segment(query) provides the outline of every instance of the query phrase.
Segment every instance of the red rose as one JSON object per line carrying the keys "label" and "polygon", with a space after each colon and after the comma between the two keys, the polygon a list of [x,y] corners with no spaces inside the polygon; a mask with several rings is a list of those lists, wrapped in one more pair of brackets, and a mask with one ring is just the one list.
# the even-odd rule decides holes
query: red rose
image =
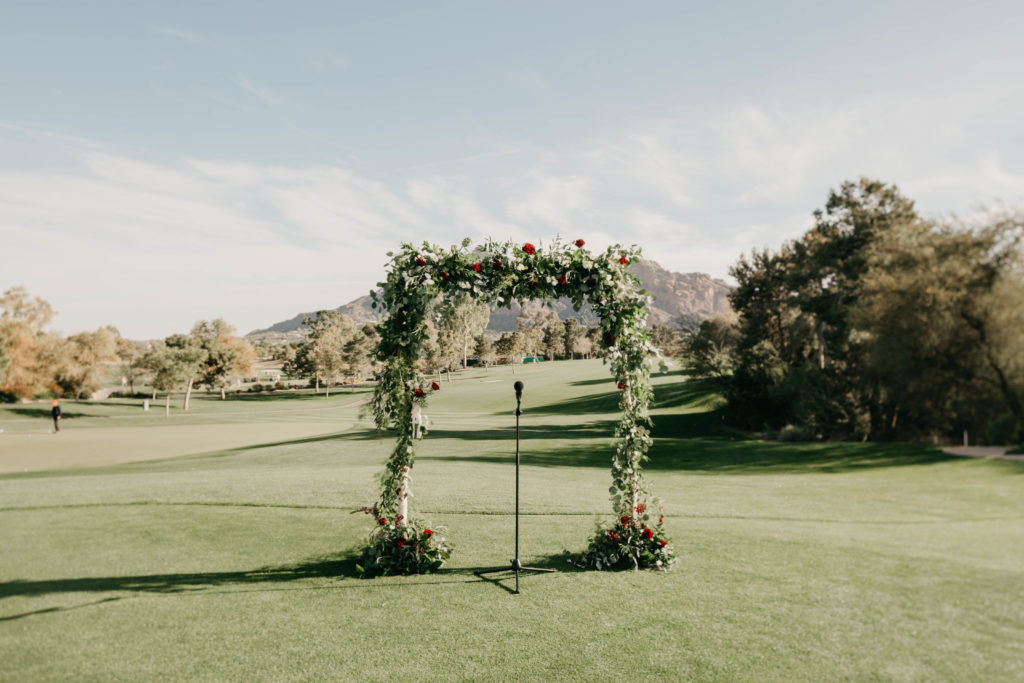
{"label": "red rose", "polygon": [[660,515],[658,524],[661,525],[663,524],[664,518],[664,514]]}
{"label": "red rose", "polygon": [[415,387],[414,392],[417,397],[421,397],[425,395],[424,391],[420,388],[416,388]]}
{"label": "red rose", "polygon": [[664,547],[668,545],[668,541],[664,539],[662,539],[659,541],[661,546]]}
{"label": "red rose", "polygon": [[567,277],[563,275],[563,276],[560,277],[558,281],[560,285],[565,285],[567,282]]}
{"label": "red rose", "polygon": [[432,536],[433,532],[431,529],[423,529],[423,534],[428,537]]}
{"label": "red rose", "polygon": [[[625,384],[620,382],[619,382],[617,386],[619,390],[623,390],[625,388]],[[638,511],[639,513],[639,510]]]}
{"label": "red rose", "polygon": [[532,279],[529,284],[531,288],[535,288],[538,284],[538,282],[536,279]]}
{"label": "red rose", "polygon": [[431,384],[431,388],[435,391],[439,391],[440,389],[440,385],[436,382],[432,382]]}
{"label": "red rose", "polygon": [[474,265],[474,270],[478,272],[481,271],[482,267],[480,263],[478,262],[477,261]]}
{"label": "red rose", "polygon": [[381,518],[378,520],[380,525],[386,525],[387,523],[387,519],[385,518]]}
{"label": "red rose", "polygon": [[407,544],[405,540],[400,538],[396,542],[399,547],[403,547]]}
{"label": "red rose", "polygon": [[495,270],[501,270],[503,265],[501,260],[497,258],[496,257],[493,261],[493,265]]}
{"label": "red rose", "polygon": [[624,524],[625,524],[629,523],[630,519],[630,517],[626,516],[621,516],[620,521]]}
{"label": "red rose", "polygon": [[645,539],[649,539],[653,537],[654,533],[651,529],[647,529],[645,528],[642,533],[642,537]]}
{"label": "red rose", "polygon": [[576,239],[574,243],[576,247],[581,248],[583,247],[585,243],[583,239]]}
{"label": "red rose", "polygon": [[417,266],[423,266],[427,264],[426,260],[422,257],[417,257],[416,262]]}
{"label": "red rose", "polygon": [[646,505],[642,503],[641,503],[636,506],[636,510],[638,514],[641,514],[646,511]]}
{"label": "red rose", "polygon": [[612,540],[617,541],[619,541],[621,537],[619,533],[617,532],[612,532],[610,536]]}
{"label": "red rose", "polygon": [[526,254],[531,255],[535,254],[536,249],[534,245],[530,243],[525,243],[523,246],[523,250]]}
{"label": "red rose", "polygon": [[613,345],[615,341],[615,337],[609,333],[605,333],[603,336],[603,340],[606,345],[609,346]]}
{"label": "red rose", "polygon": [[446,271],[442,273],[443,278],[445,279],[449,278],[449,273]]}
{"label": "red rose", "polygon": [[624,265],[627,265],[629,262],[628,258],[624,256],[623,255],[620,259],[620,263]]}

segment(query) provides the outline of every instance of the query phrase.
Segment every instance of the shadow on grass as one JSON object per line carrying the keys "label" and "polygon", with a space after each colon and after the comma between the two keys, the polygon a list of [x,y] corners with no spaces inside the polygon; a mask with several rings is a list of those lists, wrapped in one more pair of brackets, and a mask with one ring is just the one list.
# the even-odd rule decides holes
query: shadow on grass
{"label": "shadow on grass", "polygon": [[[358,552],[348,552],[309,559],[296,564],[242,571],[151,574],[145,575],[73,578],[32,581],[17,580],[0,583],[0,598],[40,596],[58,594],[85,593],[186,594],[209,591],[220,588],[243,589],[249,585],[262,590],[274,590],[276,584],[319,579],[357,579],[359,575],[357,568]],[[453,582],[452,578],[464,578],[466,583],[477,580],[473,573],[485,569],[476,567],[442,568],[436,574],[407,577],[392,577],[346,582],[345,587],[411,587]],[[50,607],[30,612],[0,617],[0,622],[14,620],[31,615],[63,611],[74,608]],[[118,600],[129,596],[109,597],[76,607],[82,607]],[[425,576],[437,577],[437,581],[422,581]],[[337,588],[337,583],[326,587]],[[418,579],[406,582],[402,579]]]}
{"label": "shadow on grass", "polygon": [[[343,388],[332,388],[330,397],[325,396],[325,392],[317,393],[310,391],[292,391],[284,390],[273,392],[267,392],[236,394],[229,394],[227,400],[223,403],[236,402],[262,403],[276,401],[296,402],[307,401],[324,401],[336,398],[357,396],[370,393],[370,390],[365,387],[347,387]],[[220,402],[219,395],[203,395],[200,400]]]}
{"label": "shadow on grass", "polygon": [[[43,419],[52,421],[51,407],[7,407],[8,411],[17,415],[25,417]],[[103,418],[109,416],[99,415],[91,415],[73,411],[69,411],[66,407],[62,406],[61,420],[73,419],[77,417],[90,417]]]}
{"label": "shadow on grass", "polygon": [[[838,473],[883,468],[930,465],[958,460],[933,447],[905,444],[818,443],[810,444],[796,444],[701,438],[693,438],[683,442],[673,439],[656,439],[649,453],[650,459],[645,465],[645,471],[680,471],[737,474],[792,473]],[[607,469],[611,464],[615,448],[601,443],[553,449],[533,449],[526,447],[520,452],[523,466],[544,467],[581,467]],[[483,462],[491,464],[507,464],[510,457],[502,452],[470,455],[422,455],[422,459]]]}

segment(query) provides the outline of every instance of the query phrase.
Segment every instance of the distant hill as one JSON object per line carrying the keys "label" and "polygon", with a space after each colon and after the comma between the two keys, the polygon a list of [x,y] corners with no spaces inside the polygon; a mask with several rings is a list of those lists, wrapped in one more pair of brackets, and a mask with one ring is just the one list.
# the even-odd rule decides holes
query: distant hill
{"label": "distant hill", "polygon": [[[682,317],[701,320],[729,310],[728,294],[732,289],[727,283],[703,273],[677,273],[669,271],[651,260],[639,260],[628,267],[643,282],[644,286],[654,297],[648,324],[670,324]],[[266,328],[250,332],[247,336],[251,338],[282,339],[297,339],[304,335],[305,328],[302,324],[303,317],[312,316],[314,312],[306,312]],[[335,309],[360,325],[379,321],[380,317],[371,307],[371,298],[367,294]],[[513,303],[511,307],[499,309],[492,312],[488,329],[497,332],[515,330],[516,321],[522,310],[518,303]],[[564,298],[553,302],[551,306],[563,320],[573,316],[591,325],[598,323],[596,315],[587,306],[577,314],[573,309],[569,298]],[[528,307],[537,302],[527,302]]]}

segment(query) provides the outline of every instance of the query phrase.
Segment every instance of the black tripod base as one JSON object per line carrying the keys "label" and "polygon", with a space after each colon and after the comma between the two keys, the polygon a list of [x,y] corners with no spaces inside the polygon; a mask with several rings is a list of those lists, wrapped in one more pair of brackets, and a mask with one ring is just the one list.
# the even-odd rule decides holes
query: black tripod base
{"label": "black tripod base", "polygon": [[487,574],[514,571],[516,578],[516,587],[514,593],[520,593],[519,586],[519,571],[527,571],[549,573],[558,572],[558,569],[546,568],[542,568],[523,566],[518,558],[513,558],[510,563],[510,566],[476,571],[473,573],[478,576],[482,576]]}

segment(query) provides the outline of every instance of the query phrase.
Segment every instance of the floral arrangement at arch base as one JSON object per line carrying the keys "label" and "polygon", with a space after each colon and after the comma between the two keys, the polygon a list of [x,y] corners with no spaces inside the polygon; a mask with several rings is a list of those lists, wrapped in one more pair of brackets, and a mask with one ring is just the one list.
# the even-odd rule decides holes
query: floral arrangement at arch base
{"label": "floral arrangement at arch base", "polygon": [[496,307],[509,306],[515,300],[570,298],[577,312],[587,300],[600,317],[604,358],[619,389],[622,416],[615,430],[617,445],[612,461],[611,501],[620,522],[616,528],[599,532],[578,561],[598,569],[617,569],[621,558],[635,568],[668,569],[675,558],[662,529],[663,515],[653,527],[645,513],[648,497],[641,469],[651,442],[648,406],[652,397],[650,378],[652,359],[660,357],[646,326],[650,297],[626,267],[641,255],[639,248],[614,245],[596,256],[585,249],[581,238],[568,245],[556,238],[549,246],[488,241],[471,249],[468,238],[456,246],[404,243],[400,251],[390,253],[387,280],[378,284],[380,292],[371,292],[373,307],[382,313],[376,359],[384,364],[371,406],[378,430],[394,429],[396,445],[381,476],[382,494],[372,510],[379,518],[364,555],[366,572],[410,573],[437,569],[451,552],[450,546],[437,547],[434,533],[424,536],[422,527],[412,522],[408,510],[416,431],[413,414],[420,415],[430,392],[440,387],[425,385],[415,366],[428,335],[428,305],[437,298],[467,295]]}
{"label": "floral arrangement at arch base", "polygon": [[613,527],[608,528],[599,522],[594,536],[585,552],[575,556],[567,551],[568,561],[576,566],[601,570],[649,569],[667,571],[674,567],[677,562],[676,555],[664,532],[664,516],[661,504],[657,502],[659,514],[656,522],[648,509],[647,502],[636,505],[635,514],[621,516]]}
{"label": "floral arrangement at arch base", "polygon": [[426,527],[413,520],[406,520],[400,516],[392,519],[382,516],[378,508],[365,508],[361,510],[377,518],[376,526],[370,535],[370,544],[363,550],[356,567],[361,578],[380,576],[420,574],[437,571],[451,555],[452,547],[447,540],[447,530],[443,527]]}

